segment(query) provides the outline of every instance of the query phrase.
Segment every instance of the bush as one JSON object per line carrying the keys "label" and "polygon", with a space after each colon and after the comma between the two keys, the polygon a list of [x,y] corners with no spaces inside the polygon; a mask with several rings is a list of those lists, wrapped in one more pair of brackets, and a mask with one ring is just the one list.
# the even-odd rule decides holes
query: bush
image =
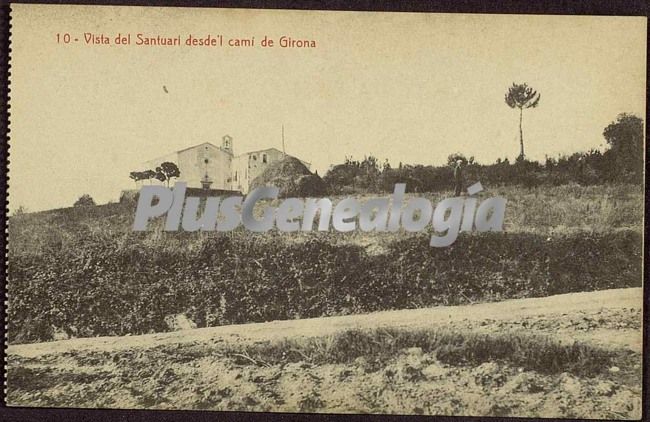
{"label": "bush", "polygon": [[532,233],[487,233],[462,236],[449,248],[432,248],[428,246],[429,235],[422,233],[387,242],[384,253],[369,256],[363,247],[338,242],[331,233],[313,233],[300,240],[288,240],[279,233],[254,234],[246,232],[220,233],[176,233],[96,231],[76,224],[66,230],[66,238],[42,239],[39,248],[11,248],[9,255],[9,278],[8,335],[11,342],[49,341],[55,328],[65,330],[70,336],[124,335],[166,330],[165,315],[184,313],[200,327],[216,325],[332,315],[547,295],[578,291],[641,286],[641,233],[629,230],[597,234],[582,232],[550,238]]}
{"label": "bush", "polygon": [[[519,185],[529,188],[545,185],[554,186],[569,184],[592,185],[607,183],[629,183],[641,186],[643,181],[643,141],[642,120],[633,116],[621,115],[618,123],[614,123],[605,130],[613,139],[608,141],[620,146],[614,146],[603,153],[594,149],[587,152],[580,152],[555,158],[547,157],[544,163],[526,160],[518,160],[514,163],[499,159],[493,164],[478,164],[471,159],[467,160],[460,154],[453,154],[448,157],[449,163],[460,158],[464,163],[464,179],[467,186],[479,180],[485,186]],[[453,189],[454,183],[453,172],[450,165],[441,166],[401,164],[396,168],[392,168],[387,162],[380,166],[378,158],[369,156],[360,161],[347,157],[344,163],[333,166],[325,175],[323,179],[330,191],[335,194],[377,192],[392,192],[396,183],[406,183],[407,192],[439,192]],[[620,119],[633,122],[622,126],[632,125],[632,128],[621,127]]]}
{"label": "bush", "polygon": [[92,206],[96,205],[94,199],[88,194],[83,194],[74,204],[75,207],[82,206]]}

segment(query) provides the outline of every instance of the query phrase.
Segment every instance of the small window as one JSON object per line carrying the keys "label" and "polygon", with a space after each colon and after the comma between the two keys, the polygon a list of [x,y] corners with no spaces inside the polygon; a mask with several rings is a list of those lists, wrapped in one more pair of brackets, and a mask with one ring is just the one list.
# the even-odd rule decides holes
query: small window
{"label": "small window", "polygon": [[255,160],[257,160],[257,156],[256,155],[252,155],[253,160],[257,161]]}
{"label": "small window", "polygon": [[262,158],[263,163],[267,163],[267,156],[268,155],[264,154],[263,153]]}

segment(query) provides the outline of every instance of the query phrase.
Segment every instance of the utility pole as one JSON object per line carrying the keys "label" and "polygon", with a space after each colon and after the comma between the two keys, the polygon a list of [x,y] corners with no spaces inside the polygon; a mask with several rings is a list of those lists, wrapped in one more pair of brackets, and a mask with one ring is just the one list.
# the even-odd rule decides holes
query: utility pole
{"label": "utility pole", "polygon": [[282,146],[283,156],[286,157],[285,143],[284,130],[284,125],[282,125]]}

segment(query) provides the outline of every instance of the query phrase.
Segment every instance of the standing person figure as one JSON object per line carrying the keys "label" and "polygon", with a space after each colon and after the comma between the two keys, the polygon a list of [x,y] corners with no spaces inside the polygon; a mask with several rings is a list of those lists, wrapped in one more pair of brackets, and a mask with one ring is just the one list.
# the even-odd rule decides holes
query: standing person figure
{"label": "standing person figure", "polygon": [[463,188],[463,184],[462,165],[463,163],[461,159],[457,159],[455,163],[453,171],[455,186],[455,197],[459,197]]}

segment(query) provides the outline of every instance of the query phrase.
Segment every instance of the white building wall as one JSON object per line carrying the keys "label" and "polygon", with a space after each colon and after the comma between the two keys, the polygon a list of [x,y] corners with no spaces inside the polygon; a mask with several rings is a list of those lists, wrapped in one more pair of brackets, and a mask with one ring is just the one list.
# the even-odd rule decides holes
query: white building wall
{"label": "white building wall", "polygon": [[213,189],[232,189],[231,176],[231,163],[232,157],[230,154],[211,144],[205,143],[179,152],[178,164],[181,175],[178,179],[186,182],[189,187],[202,187],[201,181],[207,173],[209,179],[213,182],[209,187]]}
{"label": "white building wall", "polygon": [[237,190],[243,193],[247,193],[250,182],[248,175],[248,156],[244,154],[233,158],[232,163],[232,172],[233,190]]}
{"label": "white building wall", "polygon": [[[171,183],[178,181],[182,181],[186,182],[188,187],[202,188],[201,181],[207,172],[209,179],[213,182],[210,187],[214,189],[232,189],[231,176],[231,165],[232,155],[216,146],[208,143],[204,143],[191,148],[170,154],[148,161],[143,164],[143,170],[149,169],[153,170],[165,161],[173,162],[179,167],[180,177],[173,179]],[[161,184],[166,185],[166,183],[153,179],[151,184]]]}

